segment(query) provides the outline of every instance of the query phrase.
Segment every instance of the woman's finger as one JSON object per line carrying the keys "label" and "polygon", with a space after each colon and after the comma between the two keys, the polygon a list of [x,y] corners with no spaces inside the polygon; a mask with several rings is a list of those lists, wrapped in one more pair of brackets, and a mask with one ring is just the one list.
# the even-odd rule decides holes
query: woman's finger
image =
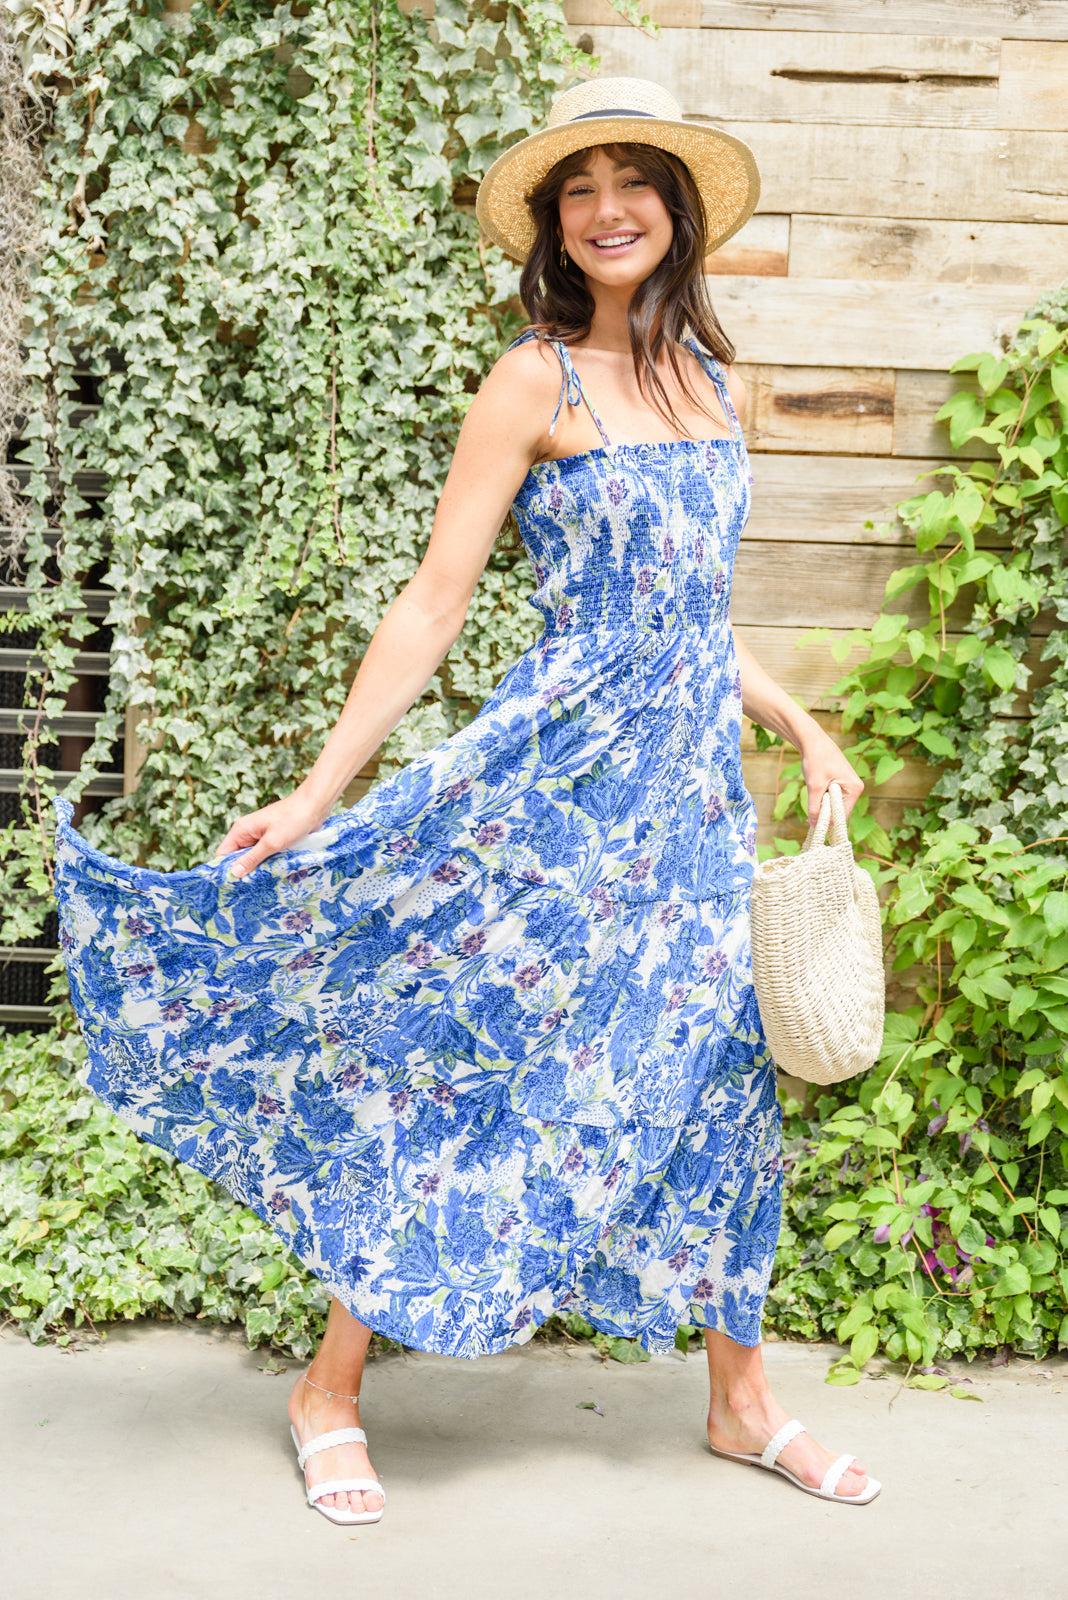
{"label": "woman's finger", "polygon": [[231,876],[236,879],[244,877],[268,857],[276,853],[282,847],[273,839],[269,833],[265,833],[230,870]]}

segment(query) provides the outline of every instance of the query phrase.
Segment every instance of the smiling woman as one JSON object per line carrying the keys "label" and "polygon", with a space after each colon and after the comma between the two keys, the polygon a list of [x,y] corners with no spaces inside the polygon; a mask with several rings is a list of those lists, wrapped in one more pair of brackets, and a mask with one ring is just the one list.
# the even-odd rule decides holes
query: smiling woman
{"label": "smiling woman", "polygon": [[[716,1454],[783,1473],[798,1487],[838,1503],[867,1504],[880,1490],[856,1462],[818,1446],[771,1395],[760,1364],[760,1325],[780,1222],[780,1111],[750,973],[748,905],[755,855],[755,811],[741,774],[742,710],[800,748],[813,809],[832,780],[854,801],[863,786],[833,742],[733,639],[729,616],[732,570],[752,487],[739,419],[745,396],[700,283],[703,256],[753,209],[757,183],[750,153],[717,130],[687,124],[659,86],[620,79],[576,86],[557,101],[549,129],[515,145],[486,173],[477,208],[500,243],[529,264],[522,280],[532,324],[487,376],[464,420],[425,556],[375,632],[334,730],[299,788],[232,823],[214,860],[185,873],[156,873],[100,855],[64,822],[58,837],[63,943],[90,1052],[89,1084],[145,1137],[217,1180],[273,1226],[334,1295],[324,1344],[290,1396],[290,1420],[310,1502],[335,1522],[378,1521],[384,1504],[359,1425],[358,1394],[372,1328],[418,1348],[469,1358],[525,1341],[552,1312],[568,1307],[605,1332],[668,1351],[681,1323],[705,1328],[711,1385],[708,1438]],[[337,815],[334,802],[416,699],[453,642],[510,507],[534,566],[543,632],[462,730]]]}

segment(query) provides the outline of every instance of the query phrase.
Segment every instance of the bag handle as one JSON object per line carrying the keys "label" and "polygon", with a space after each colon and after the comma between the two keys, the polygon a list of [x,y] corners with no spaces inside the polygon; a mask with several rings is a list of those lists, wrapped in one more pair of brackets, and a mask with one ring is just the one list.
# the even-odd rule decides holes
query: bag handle
{"label": "bag handle", "polygon": [[831,831],[837,844],[848,843],[848,830],[841,785],[833,780],[821,798],[819,814],[816,823],[809,828],[802,850],[807,851],[830,841],[828,836]]}

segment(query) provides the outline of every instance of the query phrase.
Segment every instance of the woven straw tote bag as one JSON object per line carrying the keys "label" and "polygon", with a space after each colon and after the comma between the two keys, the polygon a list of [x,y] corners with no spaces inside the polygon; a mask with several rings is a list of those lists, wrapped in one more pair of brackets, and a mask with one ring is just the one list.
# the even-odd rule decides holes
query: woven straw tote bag
{"label": "woven straw tote bag", "polygon": [[841,787],[835,782],[823,796],[818,819],[798,855],[772,859],[756,866],[751,897],[751,933],[753,980],[763,1027],[773,1060],[784,1072],[816,1084],[833,1084],[872,1067],[881,1049],[885,1003],[885,990],[880,913],[876,889],[869,875],[856,865],[848,835]]}

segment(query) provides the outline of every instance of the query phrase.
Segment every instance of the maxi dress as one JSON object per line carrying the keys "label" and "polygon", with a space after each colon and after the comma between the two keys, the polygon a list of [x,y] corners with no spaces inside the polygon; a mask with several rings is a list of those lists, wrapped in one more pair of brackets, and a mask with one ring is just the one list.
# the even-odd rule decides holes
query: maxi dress
{"label": "maxi dress", "polygon": [[[728,616],[733,561],[749,506],[752,477],[721,367],[691,340],[732,424],[729,437],[613,446],[591,407],[603,446],[532,465],[513,507],[534,571],[544,630],[466,726],[243,879],[228,877],[227,859],[162,874],[99,853],[72,829],[68,802],[56,801],[61,939],[89,1053],[83,1081],[142,1137],[210,1177],[269,1224],[313,1274],[364,1324],[408,1346],[469,1358],[526,1341],[554,1311],[577,1311],[596,1328],[665,1351],[682,1323],[720,1330],[744,1345],[756,1345],[779,1227],[781,1117],[751,980],[748,913],[756,821],[740,766],[741,686]],[[562,366],[561,405],[587,403],[566,346],[553,344]]]}

